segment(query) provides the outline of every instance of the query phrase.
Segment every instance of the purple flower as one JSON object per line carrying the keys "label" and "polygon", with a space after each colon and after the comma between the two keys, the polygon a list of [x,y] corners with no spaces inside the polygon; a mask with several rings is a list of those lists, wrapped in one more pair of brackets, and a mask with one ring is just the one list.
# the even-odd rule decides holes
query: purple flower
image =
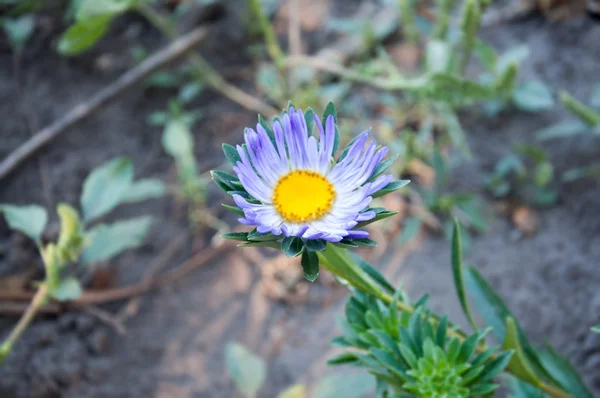
{"label": "purple flower", "polygon": [[243,187],[240,193],[230,192],[244,216],[238,220],[243,224],[255,226],[259,234],[271,233],[276,236],[297,237],[307,240],[321,239],[331,242],[338,242],[346,238],[368,238],[368,232],[354,229],[359,222],[369,221],[376,217],[376,212],[368,208],[374,194],[390,184],[394,178],[390,175],[374,176],[387,153],[387,147],[379,147],[373,142],[367,143],[369,131],[364,132],[354,140],[345,151],[346,155],[335,160],[336,130],[334,115],[327,116],[324,127],[318,117],[314,117],[318,138],[309,133],[304,112],[291,108],[272,124],[272,130],[265,124],[258,124],[255,130],[248,128],[244,132],[245,146],[237,146],[237,157],[233,168],[239,181],[233,181]]}

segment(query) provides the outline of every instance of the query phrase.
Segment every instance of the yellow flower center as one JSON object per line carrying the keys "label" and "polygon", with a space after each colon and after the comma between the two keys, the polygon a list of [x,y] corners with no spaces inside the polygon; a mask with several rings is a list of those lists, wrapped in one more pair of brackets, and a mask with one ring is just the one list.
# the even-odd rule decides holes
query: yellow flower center
{"label": "yellow flower center", "polygon": [[304,223],[320,219],[329,212],[331,208],[336,195],[333,185],[322,175],[316,172],[305,170],[295,170],[281,177],[275,187],[272,200],[277,211],[284,220],[291,223]]}

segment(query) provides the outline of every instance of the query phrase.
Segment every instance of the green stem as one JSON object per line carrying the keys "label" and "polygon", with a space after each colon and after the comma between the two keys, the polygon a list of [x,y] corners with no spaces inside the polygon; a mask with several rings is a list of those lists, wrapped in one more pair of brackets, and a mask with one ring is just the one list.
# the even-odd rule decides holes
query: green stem
{"label": "green stem", "polygon": [[[350,254],[347,249],[340,248],[331,244],[327,244],[326,250],[318,253],[320,264],[337,276],[345,280],[351,285],[358,289],[379,299],[389,305],[393,302],[393,297],[384,291],[382,287],[370,276],[366,273]],[[551,385],[542,382],[539,386],[540,389],[555,398],[571,398],[571,395],[560,389]],[[448,334],[450,337],[457,338],[462,341],[466,340],[467,334],[461,330],[448,329]],[[411,305],[401,301],[397,301],[398,309],[403,312],[413,313],[415,309]],[[478,352],[486,351],[488,348],[484,343],[477,347]],[[432,314],[434,321],[439,322],[439,317]],[[511,372],[507,368],[505,372]]]}
{"label": "green stem", "polygon": [[[194,68],[194,74],[196,78],[208,84],[212,89],[249,110],[269,116],[278,114],[278,110],[265,103],[234,86],[228,83],[202,56],[197,53],[188,54],[188,59]],[[146,3],[140,3],[135,9],[150,22],[153,26],[170,39],[174,39],[178,36],[175,26],[168,20]]]}
{"label": "green stem", "polygon": [[38,289],[30,305],[8,337],[0,347],[0,364],[2,364],[7,355],[10,353],[14,345],[32,321],[40,308],[44,305],[49,295],[48,287],[46,283],[43,283]]}
{"label": "green stem", "polygon": [[261,4],[260,0],[248,0],[251,11],[258,20],[260,28],[265,39],[265,42],[267,46],[267,50],[271,58],[277,67],[281,70],[283,69],[285,57],[280,47],[274,30]]}

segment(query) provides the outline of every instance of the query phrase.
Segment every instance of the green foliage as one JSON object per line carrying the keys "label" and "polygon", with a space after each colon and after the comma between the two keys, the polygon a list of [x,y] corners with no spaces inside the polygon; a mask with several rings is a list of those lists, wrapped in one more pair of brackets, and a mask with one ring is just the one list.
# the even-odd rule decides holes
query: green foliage
{"label": "green foliage", "polygon": [[494,354],[495,349],[487,348],[482,351],[478,348],[486,333],[478,332],[462,340],[449,326],[447,320],[434,317],[426,307],[423,301],[417,305],[413,313],[403,312],[398,313],[397,298],[388,306],[380,301],[362,293],[357,292],[346,302],[345,317],[341,324],[344,335],[335,339],[336,342],[353,349],[329,361],[332,365],[352,363],[365,368],[386,386],[385,390],[390,390],[397,394],[412,394],[416,396],[441,397],[459,397],[484,395],[497,389],[499,385],[493,384],[493,380],[508,364],[513,351],[506,351]]}
{"label": "green foliage", "polygon": [[492,194],[497,197],[515,197],[532,206],[542,207],[554,205],[558,198],[555,189],[555,179],[554,168],[545,151],[541,148],[533,145],[517,144],[514,151],[507,154],[499,160],[495,167],[494,172],[485,177],[485,183]]}
{"label": "green foliage", "polygon": [[71,56],[76,55],[91,47],[104,36],[110,24],[115,17],[131,9],[144,0],[81,0],[77,5],[75,10],[75,24],[70,27],[63,35],[60,40],[58,46],[58,50],[62,55]]}
{"label": "green foliage", "polygon": [[26,43],[33,33],[35,27],[34,22],[33,14],[26,14],[15,18],[7,18],[2,21],[3,28],[9,38],[12,49],[17,54],[22,52]]}
{"label": "green foliage", "polygon": [[41,235],[47,223],[48,217],[46,210],[42,207],[37,205],[22,206],[8,205],[1,205],[0,210],[3,214],[10,228],[17,230],[23,233],[33,240],[39,245],[41,244]]}
{"label": "green foliage", "polygon": [[525,111],[533,112],[537,112],[550,109],[554,106],[554,101],[550,89],[544,84],[538,81],[530,81],[532,82],[527,82],[516,89],[513,96],[513,101],[518,108]]}
{"label": "green foliage", "polygon": [[239,343],[231,342],[225,346],[225,354],[226,368],[229,375],[235,383],[238,390],[248,398],[252,398],[256,397],[259,390],[264,382],[266,375],[266,365],[262,359],[251,352]]}

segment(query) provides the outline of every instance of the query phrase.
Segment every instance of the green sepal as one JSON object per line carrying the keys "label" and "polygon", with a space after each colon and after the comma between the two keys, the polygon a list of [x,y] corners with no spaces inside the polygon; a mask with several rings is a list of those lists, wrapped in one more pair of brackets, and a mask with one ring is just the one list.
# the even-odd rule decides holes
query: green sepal
{"label": "green sepal", "polygon": [[306,249],[312,252],[317,252],[322,251],[326,249],[326,243],[327,242],[322,239],[317,239],[313,240],[309,240],[305,241],[305,245]]}
{"label": "green sepal", "polygon": [[248,241],[248,237],[249,233],[247,232],[232,232],[228,233],[225,233],[220,235],[222,238],[232,240],[240,241],[244,241],[244,242]]}
{"label": "green sepal", "polygon": [[352,241],[357,244],[362,246],[375,247],[378,245],[377,242],[368,238],[353,238]]}
{"label": "green sepal", "polygon": [[319,274],[319,260],[316,253],[305,249],[302,253],[301,263],[304,273],[305,279],[313,283],[317,278]]}
{"label": "green sepal", "polygon": [[367,181],[367,182],[371,182],[373,181],[382,174],[398,159],[399,155],[400,154],[396,154],[391,156],[387,159],[379,163],[373,172],[371,176]]}
{"label": "green sepal", "polygon": [[279,240],[282,238],[279,236],[273,235],[272,233],[268,233],[262,234],[257,231],[257,228],[254,228],[248,235],[248,240],[251,241],[274,241]]}
{"label": "green sepal", "polygon": [[237,150],[234,146],[224,143],[222,146],[223,151],[227,159],[232,166],[236,166],[237,162],[241,162],[241,159]]}
{"label": "green sepal", "polygon": [[380,190],[371,195],[373,196],[371,197],[375,198],[383,196],[392,192],[396,191],[409,184],[411,180],[396,180],[398,181],[393,181],[391,182]]}
{"label": "green sepal", "polygon": [[232,212],[243,217],[244,215],[245,217],[244,211],[240,208],[236,206],[226,205],[228,204],[222,204],[223,207]]}
{"label": "green sepal", "polygon": [[314,130],[315,124],[314,116],[315,114],[312,108],[307,108],[304,112],[304,117],[307,127],[308,135],[311,136],[314,134]]}
{"label": "green sepal", "polygon": [[289,257],[295,257],[299,256],[302,252],[304,247],[304,243],[300,238],[296,237],[290,237],[283,238],[281,245],[281,250]]}
{"label": "green sepal", "polygon": [[359,222],[355,227],[355,229],[359,229],[364,227],[365,226],[375,222],[395,215],[399,213],[396,211],[389,211],[385,210],[378,213],[376,213],[376,215],[373,219],[365,221]]}
{"label": "green sepal", "polygon": [[280,249],[280,243],[276,241],[261,241],[259,242],[249,242],[238,245],[238,247],[268,247],[278,249]]}
{"label": "green sepal", "polygon": [[212,180],[216,182],[217,180],[230,187],[230,190],[244,190],[244,188],[237,177],[228,173],[218,170],[212,170],[211,173]]}
{"label": "green sepal", "polygon": [[324,130],[326,131],[326,121],[329,116],[333,116],[335,128],[335,133],[334,144],[332,154],[334,155],[336,154],[340,144],[340,134],[337,125],[337,111],[334,103],[330,101],[326,106],[322,118],[322,122]]}

